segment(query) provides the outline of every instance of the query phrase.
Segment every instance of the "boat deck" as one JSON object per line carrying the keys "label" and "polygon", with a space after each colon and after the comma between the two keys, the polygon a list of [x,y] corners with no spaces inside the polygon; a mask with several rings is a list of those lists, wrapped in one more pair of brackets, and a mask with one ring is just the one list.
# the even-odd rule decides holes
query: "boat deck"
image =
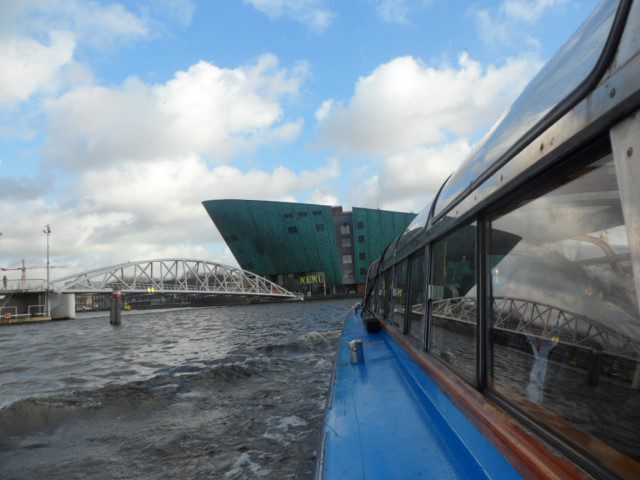
{"label": "boat deck", "polygon": [[[346,321],[339,349],[333,388],[324,428],[323,455],[318,476],[324,480],[343,479],[411,479],[415,478],[478,479],[484,478],[505,479],[522,478],[509,463],[473,425],[451,401],[384,331],[373,334],[367,332],[359,315],[351,314]],[[350,357],[348,342],[354,339],[362,339],[365,363],[353,365],[349,363]]]}

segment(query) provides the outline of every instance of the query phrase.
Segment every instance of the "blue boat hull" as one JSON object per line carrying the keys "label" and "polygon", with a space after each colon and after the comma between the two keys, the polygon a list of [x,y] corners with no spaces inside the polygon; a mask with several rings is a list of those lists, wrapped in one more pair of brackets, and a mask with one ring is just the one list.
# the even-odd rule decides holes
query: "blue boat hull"
{"label": "blue boat hull", "polygon": [[[386,332],[368,333],[359,314],[352,314],[346,319],[336,362],[332,388],[323,434],[322,454],[318,466],[318,478],[326,480],[341,479],[412,479],[416,478],[477,479],[517,479],[522,478],[511,465],[463,414],[426,374],[396,343]],[[365,363],[351,365],[348,341],[362,339]]]}

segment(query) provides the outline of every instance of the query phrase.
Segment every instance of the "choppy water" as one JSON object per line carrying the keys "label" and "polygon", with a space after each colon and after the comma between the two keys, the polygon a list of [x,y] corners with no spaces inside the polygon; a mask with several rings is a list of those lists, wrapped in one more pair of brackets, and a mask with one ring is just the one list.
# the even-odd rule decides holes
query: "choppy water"
{"label": "choppy water", "polygon": [[8,478],[260,478],[312,478],[314,469],[332,364],[342,322],[354,300],[330,301],[145,312],[124,315],[122,327],[112,327],[104,314],[71,321],[0,328],[0,478]]}

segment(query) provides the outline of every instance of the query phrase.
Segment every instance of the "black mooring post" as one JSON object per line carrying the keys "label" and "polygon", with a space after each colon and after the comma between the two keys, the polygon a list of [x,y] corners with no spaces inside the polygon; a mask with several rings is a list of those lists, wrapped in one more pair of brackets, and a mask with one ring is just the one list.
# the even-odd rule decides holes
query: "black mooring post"
{"label": "black mooring post", "polygon": [[121,323],[122,294],[120,290],[114,290],[112,294],[111,306],[110,317],[110,325],[120,325]]}

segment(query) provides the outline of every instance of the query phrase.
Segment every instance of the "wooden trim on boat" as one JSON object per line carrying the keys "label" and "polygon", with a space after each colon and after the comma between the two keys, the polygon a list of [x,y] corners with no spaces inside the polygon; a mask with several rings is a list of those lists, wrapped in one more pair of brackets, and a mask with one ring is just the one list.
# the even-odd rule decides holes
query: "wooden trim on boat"
{"label": "wooden trim on boat", "polygon": [[398,344],[432,379],[476,427],[526,479],[564,480],[568,478],[585,480],[591,478],[573,463],[562,457],[539,438],[526,430],[513,418],[508,415],[478,391],[436,360],[430,357],[424,352],[417,350],[399,330],[381,320],[382,327]]}

